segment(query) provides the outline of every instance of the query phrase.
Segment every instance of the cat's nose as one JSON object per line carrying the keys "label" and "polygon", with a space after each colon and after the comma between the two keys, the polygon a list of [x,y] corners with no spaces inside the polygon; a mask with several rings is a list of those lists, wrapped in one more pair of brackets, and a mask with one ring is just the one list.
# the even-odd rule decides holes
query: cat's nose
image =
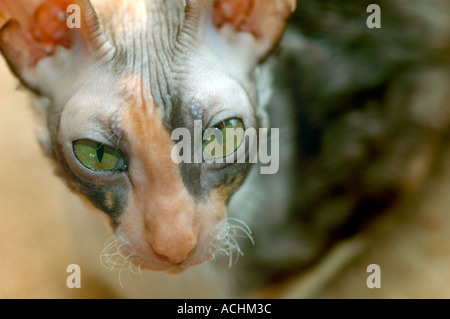
{"label": "cat's nose", "polygon": [[175,226],[173,230],[162,226],[156,228],[155,232],[151,235],[151,245],[158,258],[163,261],[176,265],[180,264],[186,260],[190,252],[194,250],[197,245],[197,238],[192,230],[188,227],[180,229]]}

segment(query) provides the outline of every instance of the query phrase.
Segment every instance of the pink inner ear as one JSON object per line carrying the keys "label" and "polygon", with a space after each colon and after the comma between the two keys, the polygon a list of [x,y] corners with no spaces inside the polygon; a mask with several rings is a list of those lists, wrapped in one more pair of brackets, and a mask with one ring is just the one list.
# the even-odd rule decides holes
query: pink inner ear
{"label": "pink inner ear", "polygon": [[252,16],[254,12],[255,2],[254,0],[218,0],[214,2],[213,20],[214,24],[219,28],[226,24],[230,24],[238,31],[248,32],[253,34],[255,36],[259,38],[260,34],[259,26],[253,21]]}
{"label": "pink inner ear", "polygon": [[67,0],[46,0],[34,11],[33,22],[31,32],[33,36],[38,42],[48,46],[51,46],[53,50],[57,45],[61,45],[66,48],[70,48],[70,38],[69,29],[67,26],[67,15],[66,11],[71,2]]}
{"label": "pink inner ear", "polygon": [[16,20],[9,20],[0,33],[0,47],[7,60],[11,62],[14,69],[19,72],[25,67],[33,67],[42,58],[49,55],[44,46],[37,44],[28,32],[23,29]]}
{"label": "pink inner ear", "polygon": [[243,32],[248,32],[252,34],[258,39],[265,37],[269,34],[283,30],[286,22],[290,15],[295,10],[296,4],[296,0],[214,0],[213,21],[215,25],[219,28],[226,24],[229,24],[234,27],[236,31]]}
{"label": "pink inner ear", "polygon": [[214,0],[212,19],[215,26],[219,29],[226,25],[230,25],[237,32],[251,33],[258,42],[259,46],[256,56],[260,60],[264,59],[276,45],[280,39],[286,26],[287,21],[296,6],[296,0]]}
{"label": "pink inner ear", "polygon": [[0,11],[0,29],[2,28],[7,21],[7,19],[4,13],[1,12],[1,9]]}
{"label": "pink inner ear", "polygon": [[296,0],[214,0],[213,19],[214,24],[219,28],[226,24],[232,25],[236,31],[252,33],[257,39],[261,38],[278,31],[278,29],[284,29],[285,23],[289,16],[296,9]]}
{"label": "pink inner ear", "polygon": [[[69,0],[16,0],[12,2],[9,0],[0,0],[0,28],[3,28],[0,35],[3,45],[8,50],[15,52],[21,52],[22,61],[17,61],[20,65],[25,66],[32,67],[42,58],[53,53],[58,45],[64,46],[66,48],[70,48],[70,31],[67,25],[67,8],[72,2]],[[4,54],[14,59],[12,52],[6,52],[4,47]]]}

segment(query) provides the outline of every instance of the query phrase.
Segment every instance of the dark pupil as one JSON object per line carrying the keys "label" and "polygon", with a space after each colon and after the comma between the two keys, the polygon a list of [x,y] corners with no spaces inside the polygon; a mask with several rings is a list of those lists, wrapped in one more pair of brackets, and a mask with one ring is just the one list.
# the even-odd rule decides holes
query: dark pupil
{"label": "dark pupil", "polygon": [[97,156],[100,163],[102,163],[102,162],[104,155],[105,150],[103,145],[99,144],[97,144]]}

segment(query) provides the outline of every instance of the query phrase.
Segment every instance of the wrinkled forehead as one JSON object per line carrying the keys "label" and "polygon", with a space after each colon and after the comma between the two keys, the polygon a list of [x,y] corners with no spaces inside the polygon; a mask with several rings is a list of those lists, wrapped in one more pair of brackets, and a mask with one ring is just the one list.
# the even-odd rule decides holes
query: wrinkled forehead
{"label": "wrinkled forehead", "polygon": [[140,69],[126,70],[117,76],[117,85],[118,91],[113,95],[119,114],[131,108],[143,116],[158,119],[169,133],[178,128],[182,127],[192,129],[195,121],[202,121],[203,125],[210,123],[218,113],[230,113],[230,116],[235,116],[248,118],[255,116],[257,103],[255,89],[248,83],[232,77],[217,60],[213,63],[215,57],[204,52],[198,51],[198,56],[194,59],[188,57],[177,57],[177,61],[172,60],[165,62],[152,62],[152,58],[142,60]]}
{"label": "wrinkled forehead", "polygon": [[[229,61],[218,55],[211,46],[217,45],[213,38],[217,38],[212,25],[207,26],[204,32],[208,34],[182,36],[186,17],[186,5],[184,0],[172,0],[170,1],[137,1],[131,4],[127,1],[117,1],[118,8],[113,9],[103,1],[99,1],[99,18],[106,35],[115,46],[115,55],[106,68],[117,77],[119,92],[127,102],[134,97],[136,108],[140,104],[149,111],[154,108],[151,112],[152,116],[158,115],[169,130],[178,127],[177,117],[184,116],[183,112],[196,107],[213,111],[215,107],[234,104],[238,108],[240,101],[250,99],[249,104],[256,104],[256,93],[246,74],[234,63],[236,59]],[[114,11],[120,10],[121,14],[117,15]]]}

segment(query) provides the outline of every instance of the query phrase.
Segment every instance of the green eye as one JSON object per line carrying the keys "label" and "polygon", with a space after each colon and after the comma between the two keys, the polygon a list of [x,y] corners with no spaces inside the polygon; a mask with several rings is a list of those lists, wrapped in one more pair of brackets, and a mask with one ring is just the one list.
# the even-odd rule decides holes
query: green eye
{"label": "green eye", "polygon": [[123,154],[120,151],[108,146],[106,146],[100,143],[89,140],[79,140],[74,142],[74,149],[75,155],[82,165],[91,170],[96,171],[114,171],[125,170],[126,166]]}
{"label": "green eye", "polygon": [[229,119],[214,127],[206,130],[204,136],[203,145],[203,151],[209,156],[216,159],[224,158],[234,153],[239,147],[241,145],[244,138],[244,124],[242,120],[238,119]]}

